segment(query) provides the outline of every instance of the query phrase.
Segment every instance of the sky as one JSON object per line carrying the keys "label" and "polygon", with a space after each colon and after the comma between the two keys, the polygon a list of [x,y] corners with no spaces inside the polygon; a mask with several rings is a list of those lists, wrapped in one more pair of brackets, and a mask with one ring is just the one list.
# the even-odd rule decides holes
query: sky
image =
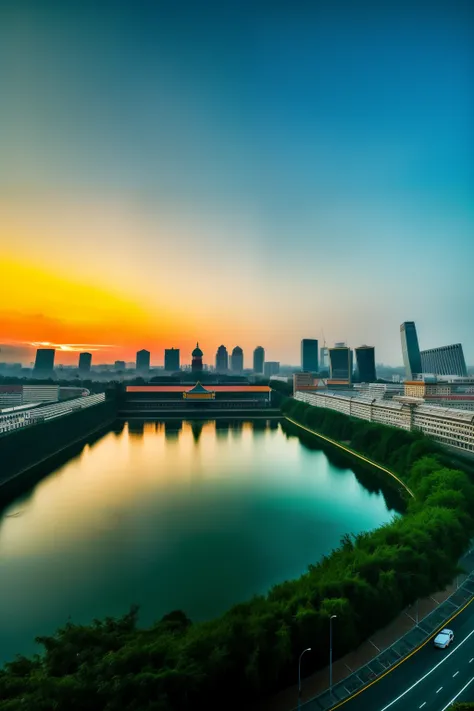
{"label": "sky", "polygon": [[162,364],[164,347],[180,347],[186,363],[197,340],[210,364],[218,345],[243,347],[248,365],[255,345],[264,345],[267,359],[298,364],[301,338],[375,345],[377,362],[401,365],[399,323],[416,320],[421,349],[462,341],[467,362],[474,365],[474,91],[474,6],[471,0],[392,2],[222,0],[215,2],[140,0],[0,0],[0,360],[30,362],[37,343],[53,343],[59,350],[57,363],[76,363],[78,350],[92,350],[95,363],[132,359],[141,347],[151,351],[153,364]]}

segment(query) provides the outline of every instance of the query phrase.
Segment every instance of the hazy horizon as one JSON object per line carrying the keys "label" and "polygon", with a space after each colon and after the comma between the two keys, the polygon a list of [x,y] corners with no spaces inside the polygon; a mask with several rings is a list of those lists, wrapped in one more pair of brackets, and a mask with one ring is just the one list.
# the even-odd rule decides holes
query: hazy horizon
{"label": "hazy horizon", "polygon": [[24,0],[2,3],[0,10],[0,78],[2,89],[0,151],[0,361],[30,362],[34,343],[49,342],[62,347],[57,363],[76,363],[78,350],[91,350],[95,362],[134,361],[136,351],[146,347],[159,364],[165,347],[179,347],[185,364],[198,339],[208,363],[213,363],[217,345],[241,346],[248,359],[256,344],[265,346],[267,360],[298,364],[301,338],[374,345],[378,362],[401,365],[400,322],[415,320],[422,349],[462,342],[467,364],[474,363],[472,266],[474,262],[474,107],[472,87],[474,5],[467,0],[404,3],[345,2],[233,1],[173,4],[158,1]]}

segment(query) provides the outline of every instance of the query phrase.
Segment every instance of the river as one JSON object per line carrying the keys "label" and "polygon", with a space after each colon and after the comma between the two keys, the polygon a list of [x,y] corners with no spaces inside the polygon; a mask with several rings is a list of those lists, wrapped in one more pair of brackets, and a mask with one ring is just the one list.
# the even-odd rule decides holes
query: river
{"label": "river", "polygon": [[18,653],[29,654],[40,649],[33,641],[36,635],[50,634],[69,619],[84,624],[95,618],[126,613],[133,602],[140,605],[140,624],[147,625],[173,609],[182,609],[194,620],[208,619],[280,582],[301,575],[309,565],[337,546],[343,533],[372,529],[392,519],[394,513],[381,493],[367,491],[350,469],[333,465],[322,451],[309,448],[297,437],[287,435],[278,421],[224,422],[219,420],[206,422],[129,422],[113,429],[42,479],[33,489],[0,512],[0,665]]}

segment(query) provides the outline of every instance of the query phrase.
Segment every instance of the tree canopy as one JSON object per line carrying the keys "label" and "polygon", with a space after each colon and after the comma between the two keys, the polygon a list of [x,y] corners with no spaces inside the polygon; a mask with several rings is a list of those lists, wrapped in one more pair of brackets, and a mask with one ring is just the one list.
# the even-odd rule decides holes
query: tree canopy
{"label": "tree canopy", "polygon": [[0,710],[59,711],[187,711],[200,707],[209,710],[241,708],[295,681],[299,654],[308,646],[313,650],[306,661],[306,674],[327,664],[327,648],[314,642],[320,635],[327,636],[331,614],[338,617],[332,631],[335,659],[354,649],[373,632],[393,620],[407,605],[446,586],[458,572],[458,562],[474,533],[474,486],[465,472],[447,467],[435,445],[418,435],[353,419],[287,399],[282,410],[296,420],[328,436],[350,442],[352,447],[395,469],[416,495],[407,505],[407,514],[373,531],[343,537],[338,548],[314,564],[299,578],[274,586],[267,594],[236,605],[218,619],[193,624],[182,610],[171,612],[146,630],[138,627],[138,610],[134,607],[123,618],[96,620],[89,625],[66,624],[53,635],[39,638],[43,652],[29,659],[20,655],[0,671]]}

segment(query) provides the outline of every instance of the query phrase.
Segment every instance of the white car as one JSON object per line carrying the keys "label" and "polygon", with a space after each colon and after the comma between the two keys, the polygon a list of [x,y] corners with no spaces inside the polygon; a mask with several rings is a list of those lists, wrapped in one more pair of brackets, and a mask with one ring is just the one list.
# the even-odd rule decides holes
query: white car
{"label": "white car", "polygon": [[445,628],[435,637],[434,642],[434,646],[441,649],[444,649],[448,647],[454,639],[454,634],[452,630]]}

